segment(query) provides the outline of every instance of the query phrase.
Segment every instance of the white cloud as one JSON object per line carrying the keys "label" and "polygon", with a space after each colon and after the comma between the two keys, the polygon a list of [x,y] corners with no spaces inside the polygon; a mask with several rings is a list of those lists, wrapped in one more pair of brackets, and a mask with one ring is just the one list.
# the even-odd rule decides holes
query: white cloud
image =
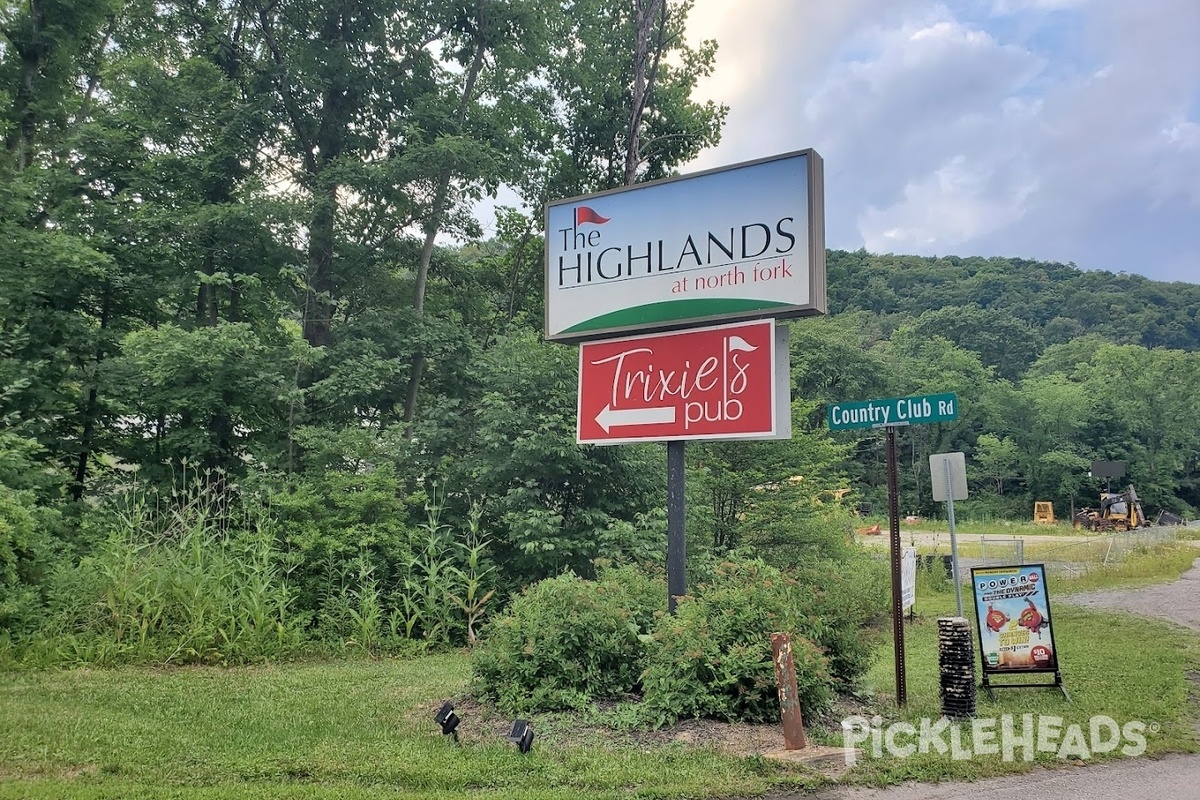
{"label": "white cloud", "polygon": [[731,111],[719,147],[702,154],[694,165],[698,169],[748,160],[812,146],[813,134],[797,110],[836,57],[844,41],[861,27],[864,18],[882,23],[903,18],[894,0],[756,0],[752,4],[735,0],[697,0],[689,17],[688,34],[693,42],[714,38],[718,43],[715,74],[699,83],[697,96],[731,105]]}
{"label": "white cloud", "polygon": [[830,225],[831,241],[854,239],[871,249],[902,252],[943,252],[1021,217],[1025,199],[1037,184],[1021,151],[1019,132],[1036,119],[1037,102],[1023,99],[1019,93],[1041,69],[1041,59],[1024,49],[999,43],[989,34],[947,18],[940,8],[934,17],[915,20],[888,31],[872,30],[860,45],[870,57],[836,66],[805,107],[810,123],[824,132],[817,148],[826,156],[827,196],[835,208]]}
{"label": "white cloud", "polygon": [[697,0],[692,33],[720,41],[716,77],[704,86],[709,95],[732,106],[722,145],[692,166],[715,167],[812,145],[825,157],[827,240],[831,246],[901,252],[1025,256],[1200,282],[1200,79],[1200,4],[1193,0],[1135,3],[1122,0],[999,0],[988,5],[936,0],[823,2],[764,0],[751,6],[731,0]]}
{"label": "white cloud", "polygon": [[996,0],[993,5],[993,13],[997,15],[1013,14],[1028,11],[1055,11],[1079,7],[1084,5],[1090,0]]}
{"label": "white cloud", "polygon": [[858,226],[868,250],[875,252],[947,252],[979,236],[1017,220],[1023,215],[1025,199],[1037,188],[1037,178],[1012,179],[1016,172],[1008,172],[1008,178],[996,174],[990,167],[969,164],[964,156],[956,156],[921,181],[907,184],[901,201],[886,209],[868,207],[859,217]]}

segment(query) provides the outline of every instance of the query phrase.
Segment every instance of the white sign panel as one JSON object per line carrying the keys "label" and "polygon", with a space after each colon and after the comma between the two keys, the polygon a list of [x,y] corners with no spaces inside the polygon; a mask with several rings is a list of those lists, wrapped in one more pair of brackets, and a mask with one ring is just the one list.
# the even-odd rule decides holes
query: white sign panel
{"label": "white sign panel", "polygon": [[962,452],[947,453],[930,455],[929,459],[931,475],[931,485],[934,502],[947,502],[947,465],[949,465],[949,472],[952,489],[952,498],[956,501],[969,499],[966,480],[965,457]]}
{"label": "white sign panel", "polygon": [[818,315],[826,312],[822,158],[813,150],[806,150],[739,165],[547,204],[546,213],[546,339],[571,341],[737,320]]}
{"label": "white sign panel", "polygon": [[902,552],[901,567],[901,586],[902,608],[906,610],[915,605],[916,583],[916,551],[912,548],[904,548]]}

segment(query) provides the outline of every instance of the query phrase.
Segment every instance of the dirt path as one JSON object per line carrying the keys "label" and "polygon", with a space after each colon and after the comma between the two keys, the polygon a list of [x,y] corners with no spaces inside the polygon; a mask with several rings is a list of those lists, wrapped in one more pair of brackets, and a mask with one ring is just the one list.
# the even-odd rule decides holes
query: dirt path
{"label": "dirt path", "polygon": [[[1027,544],[1050,545],[1060,545],[1064,546],[1081,543],[1103,541],[1105,535],[1090,533],[1067,533],[1048,534],[1026,533],[960,533],[955,534],[959,545],[977,545],[983,539],[995,544],[1001,544],[1006,540],[1021,539]],[[948,531],[914,531],[901,527],[901,541],[904,546],[935,547],[949,553],[950,539]],[[865,545],[884,547],[888,547],[889,539],[887,528],[883,526],[879,534],[857,534],[855,539]],[[1180,539],[1181,542],[1200,547],[1200,539]]]}
{"label": "dirt path", "polygon": [[1200,559],[1197,559],[1190,570],[1177,581],[1138,589],[1120,590],[1106,590],[1058,596],[1054,600],[1092,608],[1127,611],[1139,615],[1164,618],[1195,631],[1200,631]]}
{"label": "dirt path", "polygon": [[[1021,539],[1028,543],[1051,544],[1060,544],[1064,545],[1097,540],[1097,534],[1060,534],[956,533],[956,539],[960,545],[965,544],[977,545],[983,538],[994,543],[1001,543],[1006,540]],[[944,548],[948,553],[950,545],[950,537],[948,532],[911,531],[901,527],[901,541],[904,546],[935,547]],[[886,525],[879,534],[858,534],[856,539],[866,545],[887,546],[889,539]]]}

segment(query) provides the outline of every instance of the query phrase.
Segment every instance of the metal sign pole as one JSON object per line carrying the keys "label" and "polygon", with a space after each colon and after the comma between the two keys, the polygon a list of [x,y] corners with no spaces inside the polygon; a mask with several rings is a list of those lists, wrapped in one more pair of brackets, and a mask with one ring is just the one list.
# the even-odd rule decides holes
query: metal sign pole
{"label": "metal sign pole", "polygon": [[685,493],[685,441],[667,441],[667,565],[668,611],[674,615],[678,598],[686,594]]}
{"label": "metal sign pole", "polygon": [[944,465],[946,486],[947,508],[950,536],[952,563],[952,576],[955,587],[957,613],[959,617],[963,617],[963,610],[962,589],[959,570],[959,566],[954,509],[954,496],[950,462],[948,458],[943,460]]}
{"label": "metal sign pole", "polygon": [[890,425],[886,427],[887,443],[887,462],[891,563],[893,636],[894,640],[896,700],[899,707],[906,706],[906,686],[901,565],[901,547],[899,517],[897,462],[896,453],[895,426]]}

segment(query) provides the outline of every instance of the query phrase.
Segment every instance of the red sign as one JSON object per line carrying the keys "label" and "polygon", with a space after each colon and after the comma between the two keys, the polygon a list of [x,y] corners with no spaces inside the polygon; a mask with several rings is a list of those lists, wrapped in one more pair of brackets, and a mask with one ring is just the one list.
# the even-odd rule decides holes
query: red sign
{"label": "red sign", "polygon": [[[786,380],[788,356],[786,344],[777,349],[775,320],[760,321],[581,343],[577,441],[581,443],[610,444],[646,441],[734,438],[783,438],[791,435]],[[777,365],[777,350],[783,361]]]}

